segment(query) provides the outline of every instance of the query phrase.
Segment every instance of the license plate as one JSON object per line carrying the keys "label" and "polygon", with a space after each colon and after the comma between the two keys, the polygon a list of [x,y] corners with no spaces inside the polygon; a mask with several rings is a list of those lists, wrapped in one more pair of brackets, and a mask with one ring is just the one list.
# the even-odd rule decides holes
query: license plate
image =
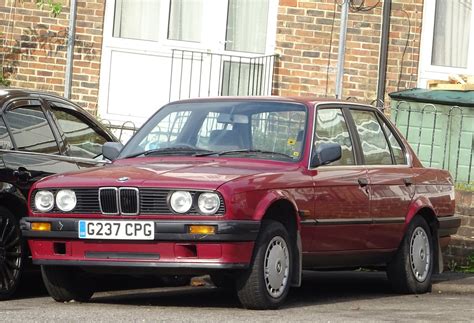
{"label": "license plate", "polygon": [[98,239],[121,240],[154,240],[154,222],[148,221],[96,221],[82,220],[78,222],[79,239]]}

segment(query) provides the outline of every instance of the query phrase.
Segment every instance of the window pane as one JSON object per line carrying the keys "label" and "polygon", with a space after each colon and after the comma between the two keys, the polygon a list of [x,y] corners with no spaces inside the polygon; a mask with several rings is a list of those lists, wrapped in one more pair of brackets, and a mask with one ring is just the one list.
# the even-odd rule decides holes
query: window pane
{"label": "window pane", "polygon": [[388,165],[392,164],[391,154],[385,136],[375,115],[373,112],[352,110],[351,112],[359,135],[366,165]]}
{"label": "window pane", "polygon": [[267,151],[271,151],[288,155],[295,159],[299,159],[302,153],[304,139],[306,115],[306,111],[284,111],[276,112],[265,112],[253,114],[251,120],[252,142],[252,148]]}
{"label": "window pane", "polygon": [[316,122],[316,129],[314,145],[316,149],[321,143],[336,143],[342,146],[342,156],[340,160],[333,162],[328,165],[354,165],[355,161],[353,153],[353,147],[344,116],[340,109],[320,109],[317,111]]}
{"label": "window pane", "polygon": [[383,125],[384,131],[388,138],[395,158],[396,164],[406,164],[406,157],[402,148],[400,144],[393,133],[385,122],[383,122]]}
{"label": "window pane", "polygon": [[201,38],[202,20],[202,0],[171,0],[169,20],[168,39],[175,40],[200,42]]}
{"label": "window pane", "polygon": [[27,107],[17,108],[16,109],[8,111],[5,115],[6,120],[12,132],[13,137],[16,143],[18,150],[28,151],[42,153],[59,154],[59,150],[55,139],[49,124],[43,112],[39,106],[31,106]]}
{"label": "window pane", "polygon": [[223,65],[222,86],[221,95],[226,96],[260,95],[264,93],[262,92],[269,86],[263,83],[264,75],[263,77],[264,69],[262,64],[251,63],[231,62],[226,61]]}
{"label": "window pane", "polygon": [[4,123],[3,118],[0,117],[0,149],[10,150],[13,146],[11,139]]}
{"label": "window pane", "polygon": [[259,53],[264,53],[266,48],[267,29],[269,5],[269,0],[229,0],[229,4],[227,24],[226,43],[225,50]]}
{"label": "window pane", "polygon": [[67,109],[56,106],[52,106],[52,110],[58,122],[59,126],[63,132],[69,145],[68,153],[70,156],[88,158],[94,158],[102,153],[102,146],[107,140],[84,121],[79,114],[74,115],[74,112]]}
{"label": "window pane", "polygon": [[113,36],[121,38],[128,38],[144,40],[158,41],[159,35],[159,16],[161,1],[159,0],[116,0]]}
{"label": "window pane", "polygon": [[432,54],[432,65],[467,68],[471,18],[472,12],[472,0],[437,0],[436,3],[434,27],[433,45]]}

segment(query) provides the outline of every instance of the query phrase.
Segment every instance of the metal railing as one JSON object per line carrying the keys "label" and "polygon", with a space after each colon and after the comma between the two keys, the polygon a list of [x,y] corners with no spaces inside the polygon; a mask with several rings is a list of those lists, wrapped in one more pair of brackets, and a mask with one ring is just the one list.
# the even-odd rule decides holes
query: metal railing
{"label": "metal railing", "polygon": [[173,49],[171,57],[170,89],[169,96],[169,101],[198,97],[214,96],[271,95],[272,91],[274,65],[277,55],[255,56],[243,56],[217,53],[193,51]]}
{"label": "metal railing", "polygon": [[474,109],[456,106],[447,106],[400,101],[392,103],[391,112],[391,119],[402,133],[415,151],[424,166],[448,169],[456,182],[474,182],[474,167],[473,163],[474,149]]}

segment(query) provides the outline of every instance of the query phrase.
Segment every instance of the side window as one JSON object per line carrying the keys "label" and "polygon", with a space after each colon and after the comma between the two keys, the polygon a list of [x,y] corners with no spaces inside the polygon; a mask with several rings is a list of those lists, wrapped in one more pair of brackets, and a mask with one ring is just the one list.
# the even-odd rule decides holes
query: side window
{"label": "side window", "polygon": [[322,143],[336,143],[342,146],[342,155],[341,159],[330,164],[331,165],[354,165],[355,161],[352,142],[349,133],[347,124],[341,109],[318,109],[317,111],[315,128],[315,139],[314,144],[315,148]]}
{"label": "side window", "polygon": [[363,153],[366,165],[389,165],[393,164],[390,149],[384,134],[376,116],[374,112],[357,110],[350,110],[355,123],[360,140]]}
{"label": "side window", "polygon": [[97,132],[84,117],[75,111],[61,106],[59,104],[51,103],[51,109],[69,145],[68,154],[74,157],[93,158],[102,153],[102,146],[107,140],[104,136]]}
{"label": "side window", "polygon": [[0,149],[3,149],[8,150],[12,149],[13,145],[7,129],[4,122],[2,117],[0,115]]}
{"label": "side window", "polygon": [[8,124],[12,132],[12,135],[18,150],[42,153],[59,154],[59,149],[57,143],[50,126],[40,106],[26,106],[9,110],[4,114],[5,120]]}
{"label": "side window", "polygon": [[382,122],[382,126],[385,133],[388,139],[392,149],[392,152],[394,156],[396,164],[400,164],[402,165],[406,164],[406,157],[404,152],[399,142],[394,134],[387,124],[384,122]]}

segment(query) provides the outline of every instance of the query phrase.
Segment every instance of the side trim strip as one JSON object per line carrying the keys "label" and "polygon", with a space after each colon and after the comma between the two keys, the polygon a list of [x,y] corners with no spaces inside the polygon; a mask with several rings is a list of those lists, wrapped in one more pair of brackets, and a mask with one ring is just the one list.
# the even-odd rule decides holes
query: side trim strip
{"label": "side trim strip", "polygon": [[343,225],[366,224],[398,224],[405,223],[405,217],[388,217],[386,218],[352,218],[330,219],[308,219],[301,221],[301,225]]}
{"label": "side trim strip", "polygon": [[189,262],[138,262],[116,261],[93,261],[73,260],[75,261],[67,260],[33,260],[33,264],[38,265],[46,265],[69,266],[82,266],[105,267],[118,267],[151,268],[173,268],[196,269],[243,269],[248,268],[248,264],[244,263],[201,263],[197,262],[193,263]]}

